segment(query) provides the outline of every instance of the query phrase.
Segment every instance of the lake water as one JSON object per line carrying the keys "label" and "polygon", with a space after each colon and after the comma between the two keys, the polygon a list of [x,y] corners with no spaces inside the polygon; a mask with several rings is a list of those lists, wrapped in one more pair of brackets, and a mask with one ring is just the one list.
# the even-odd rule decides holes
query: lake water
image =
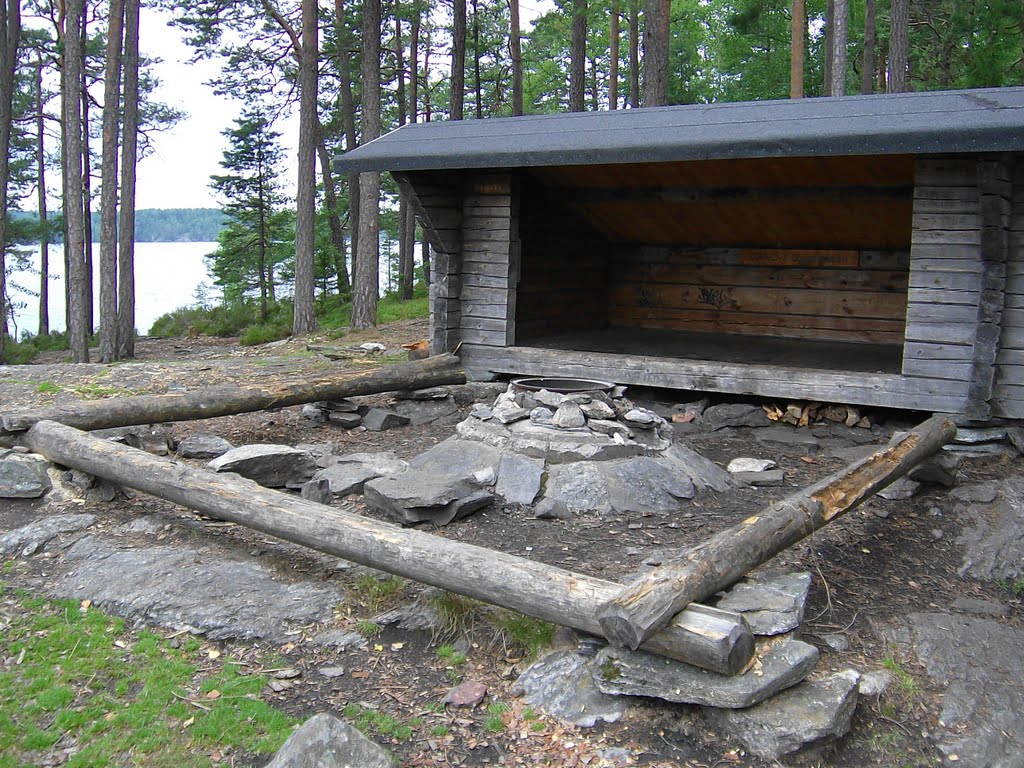
{"label": "lake water", "polygon": [[[212,285],[203,257],[217,249],[217,243],[137,243],[135,253],[136,305],[136,328],[145,335],[157,318],[177,308],[195,304],[195,290],[200,283]],[[60,331],[65,330],[63,261],[63,248],[59,245],[49,248],[50,274],[49,319],[51,330]],[[24,302],[27,306],[16,309],[15,318],[19,335],[24,330],[35,332],[38,327],[38,297],[21,291],[11,290],[15,302]],[[39,255],[37,246],[32,255],[34,273],[28,271],[15,273],[9,283],[9,289],[17,286],[29,289],[37,293],[39,288]],[[99,245],[94,243],[94,285],[97,322],[98,318],[99,270]]]}
{"label": "lake water", "polygon": [[[217,301],[219,294],[208,271],[203,257],[217,249],[218,244],[213,242],[151,243],[139,242],[135,250],[136,306],[136,328],[146,335],[156,319],[178,308],[196,304],[195,292],[200,283],[206,283],[210,301]],[[35,334],[38,324],[39,255],[37,246],[31,255],[32,269],[14,273],[8,284],[8,290],[16,304],[26,304],[14,310],[18,337],[25,329]],[[49,321],[51,330],[64,331],[65,325],[63,263],[63,247],[58,245],[49,247],[50,274]],[[397,282],[397,274],[385,255],[387,244],[382,243],[379,283],[382,294]],[[94,301],[97,326],[99,314],[99,243],[94,245]],[[416,245],[413,262],[418,266],[421,262],[419,244]]]}

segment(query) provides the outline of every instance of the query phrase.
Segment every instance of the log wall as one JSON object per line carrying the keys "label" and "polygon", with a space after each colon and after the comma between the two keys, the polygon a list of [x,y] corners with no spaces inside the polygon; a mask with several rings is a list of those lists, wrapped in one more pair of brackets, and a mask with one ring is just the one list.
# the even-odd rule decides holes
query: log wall
{"label": "log wall", "polygon": [[453,350],[458,345],[461,320],[461,305],[460,300],[462,260],[462,180],[460,175],[447,172],[420,172],[412,174],[393,174],[412,206],[429,240],[433,256],[431,267],[430,302],[430,352],[434,355]]}
{"label": "log wall", "polygon": [[1018,155],[1012,165],[1012,187],[1008,215],[1006,286],[1003,313],[1003,326],[998,356],[995,390],[993,400],[993,415],[1012,418],[1024,418],[1024,157]]}
{"label": "log wall", "polygon": [[460,340],[464,342],[502,347],[515,344],[516,287],[519,277],[519,246],[518,185],[510,174],[473,173],[465,177],[462,202],[462,252]]}
{"label": "log wall", "polygon": [[903,343],[907,296],[909,251],[718,248],[647,248],[621,249],[615,260],[615,277],[609,293],[609,321],[614,326],[893,344]]}

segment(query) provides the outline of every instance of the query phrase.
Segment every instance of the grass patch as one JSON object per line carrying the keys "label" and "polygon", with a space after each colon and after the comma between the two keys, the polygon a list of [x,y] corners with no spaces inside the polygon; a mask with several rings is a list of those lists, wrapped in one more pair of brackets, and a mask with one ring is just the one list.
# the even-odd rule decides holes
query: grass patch
{"label": "grass patch", "polygon": [[439,637],[446,639],[456,638],[482,629],[491,635],[491,642],[503,644],[506,653],[518,653],[528,658],[534,658],[540,649],[552,641],[557,630],[555,625],[538,619],[486,604],[454,593],[439,592],[426,599],[442,618],[442,627],[438,632]]}
{"label": "grass patch", "polygon": [[506,725],[504,716],[509,710],[509,706],[501,702],[495,702],[487,706],[487,717],[485,723],[485,727],[488,732],[495,733],[499,733],[505,730]]}
{"label": "grass patch", "polygon": [[391,576],[382,579],[373,574],[367,574],[358,578],[355,583],[346,590],[349,597],[370,611],[375,613],[394,602],[400,597],[406,586],[405,580],[397,576]]}
{"label": "grass patch", "polygon": [[411,718],[407,724],[389,714],[365,707],[351,702],[343,710],[344,718],[358,729],[368,736],[374,736],[397,742],[409,741],[413,736],[416,730],[423,726],[423,721],[419,718]]}
{"label": "grass patch", "polygon": [[0,670],[0,768],[39,764],[54,744],[75,745],[78,751],[62,764],[71,768],[108,765],[199,766],[213,765],[207,753],[238,749],[266,755],[278,749],[297,722],[263,702],[258,695],[267,682],[265,676],[244,674],[243,667],[228,661],[209,672],[209,661],[199,654],[199,642],[193,639],[176,649],[154,632],[129,633],[122,620],[70,601],[48,601],[18,593],[5,595],[3,610],[9,625],[0,639],[0,656],[16,661]]}
{"label": "grass patch", "polygon": [[60,392],[63,388],[61,386],[53,382],[47,381],[39,383],[36,387],[36,392],[43,394],[51,394]]}

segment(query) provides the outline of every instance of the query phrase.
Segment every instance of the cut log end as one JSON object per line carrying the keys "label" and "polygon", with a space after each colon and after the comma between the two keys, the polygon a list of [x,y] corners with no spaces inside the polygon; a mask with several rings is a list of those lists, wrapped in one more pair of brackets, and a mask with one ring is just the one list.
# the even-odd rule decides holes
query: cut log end
{"label": "cut log end", "polygon": [[[636,650],[646,639],[644,635],[635,624],[631,622],[628,616],[616,615],[615,611],[607,611],[601,610],[597,617],[603,633],[612,645]],[[614,605],[607,605],[606,608],[614,608]]]}

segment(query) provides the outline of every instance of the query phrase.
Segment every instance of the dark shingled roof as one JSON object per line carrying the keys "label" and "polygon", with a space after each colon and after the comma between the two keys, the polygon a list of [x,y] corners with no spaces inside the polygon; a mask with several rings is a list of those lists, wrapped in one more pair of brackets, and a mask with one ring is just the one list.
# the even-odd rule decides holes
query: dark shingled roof
{"label": "dark shingled roof", "polygon": [[715,104],[423,123],[405,126],[334,160],[338,171],[399,171],[599,164],[799,156],[1024,151],[1024,87]]}

